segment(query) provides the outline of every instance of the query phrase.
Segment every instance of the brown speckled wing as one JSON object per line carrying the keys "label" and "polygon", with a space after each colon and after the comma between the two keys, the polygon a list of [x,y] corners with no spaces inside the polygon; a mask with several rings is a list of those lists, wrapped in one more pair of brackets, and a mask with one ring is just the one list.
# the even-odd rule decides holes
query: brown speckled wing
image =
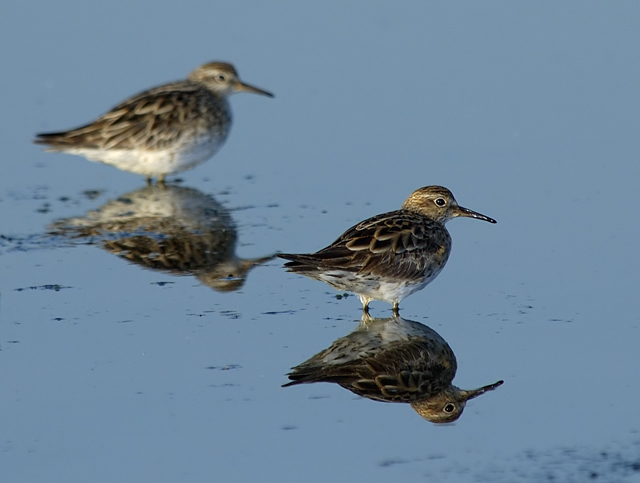
{"label": "brown speckled wing", "polygon": [[352,381],[346,388],[359,395],[371,399],[392,402],[411,402],[427,398],[440,392],[451,384],[456,371],[455,357],[451,366],[449,358],[435,357],[425,351],[416,353],[416,348],[412,348],[410,343],[406,343],[395,349],[388,349],[375,357],[364,359],[365,364],[358,369],[358,379]]}
{"label": "brown speckled wing", "polygon": [[182,274],[195,273],[215,267],[233,255],[238,233],[230,223],[226,229],[209,229],[201,226],[199,230],[189,229],[181,224],[179,220],[172,218],[140,217],[128,220],[97,223],[87,226],[75,227],[64,224],[66,220],[60,220],[52,225],[50,233],[72,239],[83,238],[95,238],[92,243],[99,242],[105,250],[148,268]]}
{"label": "brown speckled wing", "polygon": [[429,397],[440,392],[451,384],[457,368],[455,357],[449,347],[430,341],[426,344],[423,338],[417,340],[393,344],[381,351],[375,351],[370,355],[342,364],[326,364],[322,362],[323,352],[295,368],[289,376],[292,381],[284,386],[303,383],[324,382],[336,383],[358,395],[371,399],[392,402],[411,402]]}
{"label": "brown speckled wing", "polygon": [[224,136],[231,118],[224,106],[224,100],[214,95],[204,87],[192,82],[179,82],[148,90],[122,103],[90,124],[67,132],[39,134],[34,142],[49,145],[54,149],[84,148],[103,149],[137,149],[159,150],[172,145],[182,137],[185,127],[193,128],[193,122],[202,123],[202,132],[218,124]]}
{"label": "brown speckled wing", "polygon": [[365,274],[383,275],[388,278],[395,277],[408,279],[421,278],[427,269],[444,265],[450,252],[451,239],[443,225],[419,214],[406,210],[398,210],[373,217],[362,222],[348,230],[329,246],[313,254],[299,255],[280,254],[282,258],[293,260],[285,266],[293,271],[340,269]]}

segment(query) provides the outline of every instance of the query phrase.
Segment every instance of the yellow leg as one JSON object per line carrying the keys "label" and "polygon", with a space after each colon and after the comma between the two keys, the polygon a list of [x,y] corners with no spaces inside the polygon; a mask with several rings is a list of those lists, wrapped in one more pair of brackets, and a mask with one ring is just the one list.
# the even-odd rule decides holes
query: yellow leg
{"label": "yellow leg", "polygon": [[361,322],[362,324],[366,324],[371,321],[374,320],[372,316],[370,315],[368,311],[364,311],[363,309],[363,313],[361,318]]}
{"label": "yellow leg", "polygon": [[369,312],[369,303],[370,303],[372,299],[369,298],[362,295],[359,295],[359,298],[361,302],[363,305],[363,312],[366,314],[370,313]]}

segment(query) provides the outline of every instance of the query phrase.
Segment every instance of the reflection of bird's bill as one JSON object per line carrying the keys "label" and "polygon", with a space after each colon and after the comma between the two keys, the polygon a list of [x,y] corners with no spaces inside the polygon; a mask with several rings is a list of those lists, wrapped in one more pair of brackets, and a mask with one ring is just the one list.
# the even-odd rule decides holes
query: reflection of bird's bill
{"label": "reflection of bird's bill", "polygon": [[463,400],[466,401],[477,397],[489,391],[493,390],[504,383],[503,379],[497,382],[477,389],[471,390],[460,390],[460,394]]}
{"label": "reflection of bird's bill", "polygon": [[458,206],[454,213],[454,217],[470,217],[489,222],[494,224],[498,222],[495,220],[487,216],[474,211],[464,207]]}
{"label": "reflection of bird's bill", "polygon": [[274,97],[273,94],[267,91],[243,82],[238,81],[238,82],[235,86],[236,92],[246,92],[253,93],[270,97]]}
{"label": "reflection of bird's bill", "polygon": [[219,292],[231,292],[239,289],[245,284],[247,273],[254,267],[267,262],[273,259],[276,255],[269,255],[269,256],[252,259],[244,259],[232,258],[215,267],[213,271],[199,274],[197,277],[201,282]]}

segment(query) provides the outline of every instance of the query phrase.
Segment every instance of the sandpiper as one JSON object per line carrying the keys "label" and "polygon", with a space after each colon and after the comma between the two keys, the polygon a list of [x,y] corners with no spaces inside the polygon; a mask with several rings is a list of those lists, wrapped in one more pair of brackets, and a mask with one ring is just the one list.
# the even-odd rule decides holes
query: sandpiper
{"label": "sandpiper", "polygon": [[240,81],[237,72],[231,64],[220,62],[213,62],[202,65],[190,73],[186,80],[167,84],[143,92],[123,102],[90,124],[65,132],[38,134],[35,143],[49,145],[47,151],[62,152],[84,156],[91,160],[109,164],[126,171],[144,175],[149,183],[154,176],[161,184],[167,175],[191,169],[205,161],[216,153],[226,140],[231,126],[232,119],[227,97],[236,92],[244,91],[274,97],[271,93]]}
{"label": "sandpiper", "polygon": [[237,256],[238,233],[230,212],[212,196],[192,188],[168,185],[151,185],[119,196],[83,216],[56,220],[49,228],[49,234],[64,238],[75,243],[99,245],[107,251],[142,267],[178,275],[193,275],[202,283],[220,292],[238,291],[243,285],[251,269],[272,259],[273,255],[257,258],[246,259]]}
{"label": "sandpiper", "polygon": [[450,254],[451,238],[444,225],[450,219],[456,217],[470,217],[494,223],[493,219],[469,209],[459,206],[451,192],[442,186],[427,186],[414,191],[404,203],[401,209],[372,217],[350,228],[330,245],[315,253],[307,254],[278,254],[278,256],[292,261],[284,265],[288,270],[324,282],[341,291],[349,291],[358,294],[366,313],[371,300],[382,300],[393,304],[393,311],[397,314],[400,301],[415,292],[422,289],[440,273]]}
{"label": "sandpiper", "polygon": [[500,386],[503,381],[471,390],[462,390],[452,384],[457,368],[457,362],[454,354],[447,342],[434,330],[421,323],[403,319],[398,316],[386,319],[373,319],[365,314],[357,328],[347,336],[338,339],[329,347],[294,368],[289,377],[292,381],[283,386],[288,386],[305,383],[326,382],[336,383],[360,396],[379,401],[410,403],[413,409],[425,419],[434,423],[448,423],[457,420],[464,410],[466,402]]}

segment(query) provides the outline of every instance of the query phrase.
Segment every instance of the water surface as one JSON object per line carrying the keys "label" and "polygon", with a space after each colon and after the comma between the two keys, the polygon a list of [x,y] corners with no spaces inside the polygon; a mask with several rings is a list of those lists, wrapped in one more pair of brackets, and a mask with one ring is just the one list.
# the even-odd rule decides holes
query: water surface
{"label": "water surface", "polygon": [[[212,481],[386,481],[396,479],[439,481],[638,481],[640,448],[637,374],[640,319],[637,300],[640,230],[632,215],[638,203],[640,10],[634,2],[496,3],[422,4],[338,3],[313,6],[285,2],[218,5],[208,2],[116,3],[103,4],[31,2],[5,6],[0,26],[3,66],[3,174],[0,180],[0,363],[0,416],[3,482]],[[234,235],[233,254],[239,259],[257,259],[278,252],[308,252],[324,247],[352,224],[370,216],[398,208],[413,189],[434,183],[449,187],[461,204],[499,220],[497,226],[459,218],[449,223],[454,249],[445,270],[430,286],[402,302],[402,316],[432,327],[449,343],[459,361],[455,384],[468,389],[504,378],[504,386],[471,402],[457,423],[441,426],[421,420],[408,406],[361,399],[331,383],[282,388],[289,370],[357,327],[361,307],[356,297],[342,297],[324,284],[285,272],[277,259],[253,267],[234,290],[213,290],[196,269],[158,270],[104,248],[123,239],[110,231],[90,240],[54,231],[60,220],[82,220],[145,188],[143,178],[73,156],[44,153],[30,142],[35,133],[79,126],[142,89],[184,77],[197,65],[217,59],[233,61],[243,79],[276,93],[275,100],[239,95],[230,99],[236,120],[228,142],[212,160],[181,176],[177,187],[212,201]],[[371,312],[377,317],[390,317],[390,305],[374,301]],[[145,230],[127,228],[139,237]]]}

